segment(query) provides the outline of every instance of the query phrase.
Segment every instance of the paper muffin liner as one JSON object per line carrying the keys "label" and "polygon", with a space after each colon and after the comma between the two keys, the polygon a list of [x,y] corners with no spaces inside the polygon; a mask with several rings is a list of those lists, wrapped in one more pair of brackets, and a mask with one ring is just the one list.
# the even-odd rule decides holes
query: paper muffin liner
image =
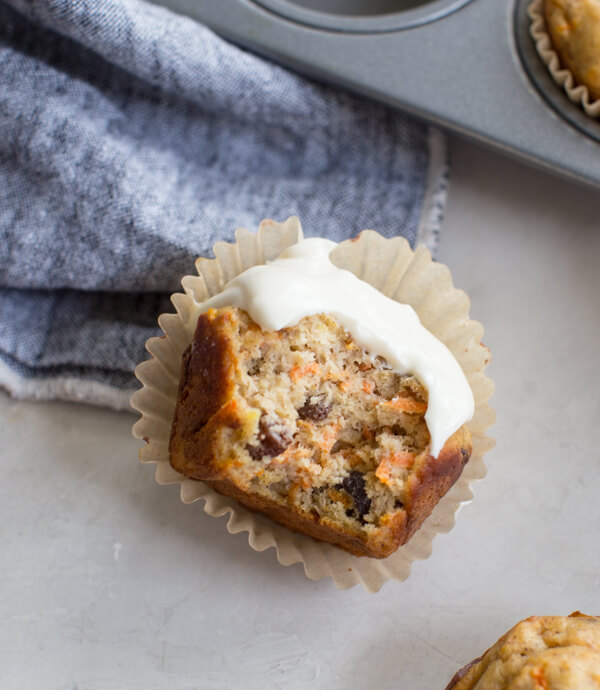
{"label": "paper muffin liner", "polygon": [[563,88],[570,101],[582,107],[588,116],[595,118],[600,117],[600,99],[592,99],[587,87],[576,83],[573,73],[568,69],[561,65],[559,57],[553,46],[551,38],[546,25],[543,9],[543,0],[533,0],[528,7],[528,15],[531,20],[530,33],[535,42],[537,52],[546,66],[554,81]]}
{"label": "paper muffin liner", "polygon": [[432,261],[428,250],[420,246],[414,253],[404,238],[385,239],[373,231],[363,231],[357,239],[343,242],[332,251],[331,259],[339,267],[349,270],[393,299],[412,305],[425,327],[448,346],[464,370],[475,396],[475,415],[468,424],[473,440],[473,453],[460,478],[409,542],[384,560],[353,556],[339,548],[292,531],[240,506],[234,499],[217,493],[203,482],[186,478],[169,465],[168,447],[171,424],[175,408],[182,354],[192,340],[198,316],[203,310],[203,302],[223,289],[226,283],[247,268],[273,260],[285,249],[303,238],[299,219],[292,217],[283,223],[266,220],[261,223],[257,235],[239,227],[235,234],[236,243],[219,242],[214,247],[215,259],[199,258],[196,263],[197,276],[189,275],[182,279],[183,292],[173,294],[171,300],[177,313],[160,315],[158,322],[165,335],[149,339],[146,346],[152,357],[137,367],[136,375],[143,385],[132,397],[132,405],[142,415],[133,428],[134,436],[147,442],[138,454],[142,462],[156,463],[156,481],[160,484],[180,483],[181,500],[186,504],[204,498],[204,511],[215,518],[229,513],[227,529],[230,533],[247,532],[250,546],[259,552],[274,546],[280,563],[287,566],[301,561],[307,576],[314,581],[329,576],[339,589],[347,589],[360,583],[370,592],[376,592],[389,579],[404,580],[409,576],[411,562],[429,557],[435,535],[452,529],[458,507],[472,498],[471,483],[487,474],[482,455],[495,443],[484,432],[494,419],[494,413],[487,402],[493,391],[493,383],[483,372],[490,358],[489,351],[481,343],[483,327],[468,317],[470,302],[465,293],[453,287],[448,267]]}

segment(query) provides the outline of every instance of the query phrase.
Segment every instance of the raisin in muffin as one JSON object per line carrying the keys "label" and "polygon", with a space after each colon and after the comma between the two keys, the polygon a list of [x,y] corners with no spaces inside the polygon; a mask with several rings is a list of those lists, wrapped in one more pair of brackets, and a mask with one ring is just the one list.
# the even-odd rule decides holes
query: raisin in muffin
{"label": "raisin in muffin", "polygon": [[543,13],[552,44],[558,55],[562,67],[570,71],[578,85],[587,87],[592,100],[600,99],[600,0],[543,0]]}
{"label": "raisin in muffin", "polygon": [[244,311],[234,306],[210,310],[200,316],[192,343],[184,355],[169,448],[172,467],[187,477],[202,480],[220,492],[290,528],[342,547],[354,555],[384,558],[412,536],[436,504],[458,478],[472,451],[470,434],[464,425],[450,437],[436,459],[430,455],[430,436],[424,418],[427,407],[427,392],[415,377],[396,374],[381,357],[371,357],[333,317],[322,314],[304,317],[297,325],[274,331],[263,331]]}
{"label": "raisin in muffin", "polygon": [[588,616],[576,612],[570,616],[531,617],[520,622],[501,638],[481,657],[470,663],[455,675],[445,690],[598,690],[600,686],[600,617]]}

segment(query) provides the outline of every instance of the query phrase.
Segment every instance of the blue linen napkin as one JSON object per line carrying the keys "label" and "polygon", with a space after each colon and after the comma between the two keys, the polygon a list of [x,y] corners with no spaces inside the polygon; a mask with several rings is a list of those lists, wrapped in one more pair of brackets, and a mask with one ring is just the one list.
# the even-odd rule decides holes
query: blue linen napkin
{"label": "blue linen napkin", "polygon": [[132,370],[144,357],[144,340],[158,333],[157,314],[172,310],[167,295],[178,289],[181,276],[194,271],[194,257],[209,254],[215,240],[233,240],[233,229],[241,224],[254,229],[262,218],[299,215],[306,233],[342,240],[369,226],[386,236],[402,234],[413,244],[423,241],[434,251],[445,199],[447,172],[445,142],[440,132],[381,106],[306,80],[228,43],[198,23],[141,0],[0,0],[0,385],[19,397],[75,399],[124,409],[136,384]]}

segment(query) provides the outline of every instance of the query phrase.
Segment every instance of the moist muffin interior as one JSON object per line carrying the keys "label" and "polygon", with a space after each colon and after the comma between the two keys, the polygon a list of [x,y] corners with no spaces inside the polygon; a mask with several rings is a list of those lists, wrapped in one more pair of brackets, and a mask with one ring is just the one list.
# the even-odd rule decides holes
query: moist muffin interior
{"label": "moist muffin interior", "polygon": [[356,343],[334,318],[325,315],[307,316],[298,325],[265,333],[241,309],[236,311],[234,344],[236,349],[234,379],[239,404],[248,408],[240,412],[246,423],[232,438],[228,474],[240,488],[282,505],[287,505],[318,519],[328,518],[352,531],[378,528],[382,519],[405,507],[407,479],[428,453],[430,437],[424,418],[427,407],[427,392],[415,377],[394,372],[383,358],[372,356]]}

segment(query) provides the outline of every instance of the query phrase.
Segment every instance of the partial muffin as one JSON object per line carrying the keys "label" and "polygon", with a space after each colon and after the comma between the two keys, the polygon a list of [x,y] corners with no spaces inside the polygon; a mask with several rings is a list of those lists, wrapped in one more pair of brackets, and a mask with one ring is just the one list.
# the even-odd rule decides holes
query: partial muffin
{"label": "partial muffin", "polygon": [[481,657],[459,670],[445,690],[598,690],[600,686],[600,617],[586,616],[577,612],[567,617],[558,616],[540,617],[534,616],[520,622],[501,638]]}
{"label": "partial muffin", "polygon": [[204,481],[219,491],[293,529],[340,546],[355,555],[383,558],[389,555],[412,536],[436,504],[458,478],[471,453],[471,439],[465,425],[451,436],[435,459],[430,453],[430,436],[425,419],[429,394],[414,376],[396,374],[382,357],[371,357],[332,316],[321,314],[304,317],[297,325],[274,331],[264,331],[240,308],[211,309],[200,316],[192,344],[184,356],[170,443],[171,466],[187,477]]}
{"label": "partial muffin", "polygon": [[577,85],[587,87],[592,100],[600,99],[600,0],[543,0],[543,13],[552,44],[558,56],[562,67],[567,69],[572,73]]}

